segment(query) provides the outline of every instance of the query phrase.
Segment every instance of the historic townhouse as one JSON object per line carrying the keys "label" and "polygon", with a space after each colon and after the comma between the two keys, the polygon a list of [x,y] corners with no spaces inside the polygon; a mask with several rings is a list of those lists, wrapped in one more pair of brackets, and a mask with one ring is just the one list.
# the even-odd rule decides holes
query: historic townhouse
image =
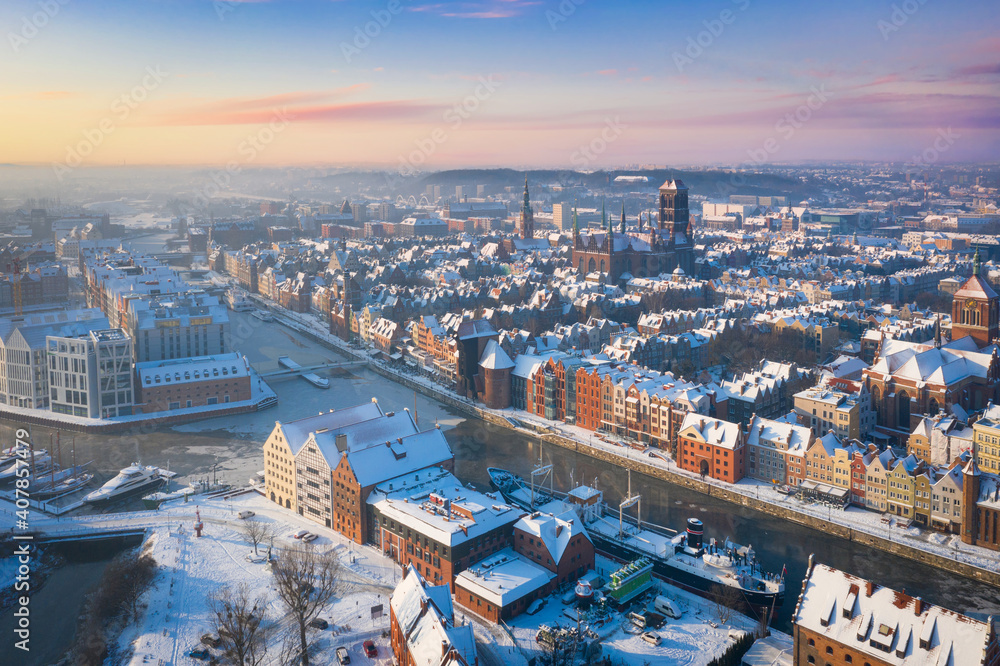
{"label": "historic townhouse", "polygon": [[915,485],[914,476],[922,470],[923,462],[911,454],[905,458],[897,460],[892,469],[887,472],[887,508],[889,512],[909,520],[914,518]]}
{"label": "historic townhouse", "polygon": [[996,474],[1000,472],[1000,405],[995,405],[990,402],[980,419],[972,425],[973,434],[974,450],[977,466],[982,470]]}
{"label": "historic townhouse", "polygon": [[940,473],[932,489],[931,508],[931,526],[940,531],[957,534],[961,534],[963,486],[963,467],[960,460],[956,460],[954,465],[946,471]]}
{"label": "historic townhouse", "polygon": [[865,507],[875,511],[882,512],[888,511],[888,473],[894,467],[896,460],[891,448],[881,452],[870,451],[866,455],[865,486]]}
{"label": "historic townhouse", "polygon": [[420,470],[440,467],[453,470],[454,456],[440,429],[418,432],[409,411],[384,414],[375,401],[354,407],[283,424],[278,422],[265,444],[265,489],[269,498],[320,524],[334,529],[359,544],[369,541],[368,496],[376,486],[386,481]]}
{"label": "historic townhouse", "polygon": [[810,557],[810,564],[793,616],[794,663],[798,665],[919,666],[934,664],[957,666],[997,666],[1000,662],[1000,651],[995,624],[991,621],[985,622],[930,604],[920,599],[821,564],[814,564]]}
{"label": "historic townhouse", "polygon": [[805,462],[807,479],[819,483],[833,485],[835,480],[834,469],[834,463],[836,451],[840,446],[840,442],[834,434],[830,433],[824,436],[816,438],[807,449]]}
{"label": "historic townhouse", "polygon": [[746,466],[745,436],[739,425],[696,414],[688,414],[681,425],[678,437],[678,452],[677,463],[682,469],[723,481],[734,483],[744,477]]}
{"label": "historic townhouse", "polygon": [[782,421],[776,421],[757,416],[750,423],[747,438],[747,476],[771,483],[797,486],[803,477],[802,454],[807,450],[812,439],[812,432],[806,427]]}

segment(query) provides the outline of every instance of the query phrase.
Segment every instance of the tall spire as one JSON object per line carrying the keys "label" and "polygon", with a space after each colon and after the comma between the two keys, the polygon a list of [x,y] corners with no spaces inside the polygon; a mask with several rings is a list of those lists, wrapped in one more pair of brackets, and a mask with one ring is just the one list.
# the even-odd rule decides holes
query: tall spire
{"label": "tall spire", "polygon": [[577,208],[574,204],[573,213],[573,233],[575,239],[579,236],[579,227],[577,211]]}
{"label": "tall spire", "polygon": [[525,177],[525,182],[522,211],[521,216],[520,234],[522,239],[530,239],[534,237],[533,213],[532,213],[528,188],[528,178],[526,172]]}
{"label": "tall spire", "polygon": [[602,230],[608,226],[608,221],[606,213],[606,201],[602,197]]}
{"label": "tall spire", "polygon": [[973,276],[979,276],[980,274],[981,260],[978,245],[976,251],[974,255],[973,262]]}
{"label": "tall spire", "polygon": [[624,196],[622,201],[621,224],[621,228],[620,230],[623,235],[626,233],[626,222],[625,203]]}

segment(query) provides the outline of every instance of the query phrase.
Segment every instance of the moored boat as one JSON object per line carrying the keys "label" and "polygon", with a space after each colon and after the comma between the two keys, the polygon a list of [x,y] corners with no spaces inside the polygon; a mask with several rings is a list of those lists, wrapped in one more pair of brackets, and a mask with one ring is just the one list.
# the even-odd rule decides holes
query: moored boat
{"label": "moored boat", "polygon": [[[649,561],[656,576],[691,592],[711,598],[728,597],[735,606],[771,610],[784,604],[784,571],[779,575],[764,570],[751,546],[743,546],[728,540],[704,539],[702,522],[696,519],[689,519],[686,530],[682,533],[625,515],[625,509],[639,504],[640,497],[630,493],[615,512],[610,511],[603,502],[603,494],[594,488],[580,486],[567,493],[565,502],[577,509],[598,552],[616,561],[631,562],[642,557]],[[546,503],[553,502],[563,508],[565,503],[535,489],[514,473],[498,468],[488,468],[492,486],[508,501],[528,511],[546,511]]]}
{"label": "moored boat", "polygon": [[101,504],[125,498],[161,485],[166,481],[160,469],[152,466],[143,466],[138,463],[134,463],[128,467],[123,469],[114,478],[107,482],[99,489],[87,495],[85,501],[92,504]]}

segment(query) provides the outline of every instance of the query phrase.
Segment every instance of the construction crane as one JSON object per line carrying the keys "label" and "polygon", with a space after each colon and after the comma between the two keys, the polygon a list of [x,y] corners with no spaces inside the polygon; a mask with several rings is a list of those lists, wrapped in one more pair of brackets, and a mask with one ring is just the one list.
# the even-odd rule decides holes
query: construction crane
{"label": "construction crane", "polygon": [[21,271],[20,257],[13,258],[13,273],[11,282],[12,288],[12,294],[15,311],[15,316],[22,316],[22,296]]}

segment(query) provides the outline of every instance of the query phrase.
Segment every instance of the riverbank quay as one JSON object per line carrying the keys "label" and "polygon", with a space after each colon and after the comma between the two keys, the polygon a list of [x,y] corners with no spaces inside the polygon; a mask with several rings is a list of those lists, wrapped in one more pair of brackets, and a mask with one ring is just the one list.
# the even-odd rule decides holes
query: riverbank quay
{"label": "riverbank quay", "polygon": [[105,419],[91,418],[57,413],[45,410],[23,408],[7,405],[0,406],[0,420],[13,424],[37,426],[72,432],[98,434],[143,433],[157,428],[182,424],[204,419],[238,415],[258,411],[277,404],[277,395],[265,384],[251,384],[251,399],[241,401],[177,409],[166,412],[155,412]]}
{"label": "riverbank quay", "polygon": [[945,535],[910,527],[902,528],[884,520],[882,515],[858,508],[843,510],[808,504],[777,492],[771,485],[744,479],[735,485],[699,477],[678,468],[665,451],[658,449],[635,449],[601,440],[596,433],[562,423],[549,422],[519,410],[492,410],[466,400],[424,377],[398,372],[360,349],[354,348],[322,328],[318,319],[274,307],[272,311],[281,322],[355,359],[367,359],[369,370],[431,398],[467,416],[477,418],[496,426],[530,434],[540,442],[554,445],[691,490],[828,534],[995,586],[1000,588],[1000,557],[992,551],[962,543],[957,535]]}

